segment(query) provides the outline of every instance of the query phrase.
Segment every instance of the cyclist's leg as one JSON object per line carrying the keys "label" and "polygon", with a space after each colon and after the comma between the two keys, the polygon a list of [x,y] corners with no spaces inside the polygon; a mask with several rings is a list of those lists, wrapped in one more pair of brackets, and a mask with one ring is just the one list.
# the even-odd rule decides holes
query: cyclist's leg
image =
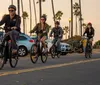
{"label": "cyclist's leg", "polygon": [[18,49],[16,42],[19,36],[19,32],[15,30],[13,30],[9,32],[9,35],[12,42],[12,46],[13,50],[12,53],[16,53],[17,51],[17,47]]}
{"label": "cyclist's leg", "polygon": [[57,51],[60,52],[61,50],[61,45],[60,44],[61,40],[60,37],[57,41]]}
{"label": "cyclist's leg", "polygon": [[45,36],[44,35],[41,39],[42,44],[44,48],[44,52],[47,52],[48,50],[46,46],[45,40],[48,38]]}

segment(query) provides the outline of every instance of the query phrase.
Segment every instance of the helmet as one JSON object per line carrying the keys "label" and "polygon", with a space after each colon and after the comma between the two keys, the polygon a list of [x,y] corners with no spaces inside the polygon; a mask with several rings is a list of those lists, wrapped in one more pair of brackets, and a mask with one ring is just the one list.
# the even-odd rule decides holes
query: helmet
{"label": "helmet", "polygon": [[59,21],[55,21],[55,24],[60,25],[60,22]]}
{"label": "helmet", "polygon": [[10,5],[8,8],[8,9],[13,8],[16,12],[16,6],[15,5]]}
{"label": "helmet", "polygon": [[89,21],[88,25],[92,26],[92,23],[90,22]]}
{"label": "helmet", "polygon": [[41,16],[41,18],[44,18],[45,22],[47,20],[46,16]]}

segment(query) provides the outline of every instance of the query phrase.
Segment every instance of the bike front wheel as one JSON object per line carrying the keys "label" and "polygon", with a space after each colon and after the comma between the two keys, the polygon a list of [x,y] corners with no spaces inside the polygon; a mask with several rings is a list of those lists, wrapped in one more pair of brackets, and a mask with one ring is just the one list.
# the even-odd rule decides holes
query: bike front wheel
{"label": "bike front wheel", "polygon": [[18,51],[16,54],[12,54],[12,47],[10,47],[9,50],[9,62],[11,67],[14,68],[17,66],[18,60]]}
{"label": "bike front wheel", "polygon": [[56,50],[55,46],[52,46],[50,50],[51,56],[53,59],[55,58],[56,54]]}
{"label": "bike front wheel", "polygon": [[35,52],[33,51],[37,49],[37,46],[36,45],[32,45],[30,52],[30,58],[33,64],[35,64],[36,63],[38,59],[38,55],[37,52]]}

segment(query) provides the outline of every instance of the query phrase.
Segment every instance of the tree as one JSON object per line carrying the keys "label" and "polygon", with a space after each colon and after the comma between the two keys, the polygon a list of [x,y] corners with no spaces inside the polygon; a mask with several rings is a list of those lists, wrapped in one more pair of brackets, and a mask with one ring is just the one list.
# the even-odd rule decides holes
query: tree
{"label": "tree", "polygon": [[31,4],[31,0],[29,0],[29,4],[30,14],[30,31],[32,28],[32,11]]}
{"label": "tree", "polygon": [[66,25],[63,29],[63,31],[65,31],[64,35],[66,35],[66,38],[67,40],[69,29],[68,25],[67,27]]}
{"label": "tree", "polygon": [[40,14],[39,17],[40,17],[39,20],[41,18],[42,14],[42,2],[45,2],[47,0],[38,0],[37,3],[38,4],[39,2],[39,10]]}
{"label": "tree", "polygon": [[54,23],[55,21],[55,11],[54,6],[54,2],[55,1],[51,0],[52,7],[53,17]]}
{"label": "tree", "polygon": [[62,11],[58,11],[55,15],[54,19],[55,17],[55,20],[59,20],[59,23],[63,14],[63,12]]}
{"label": "tree", "polygon": [[26,22],[26,18],[28,18],[28,13],[24,11],[23,10],[22,18],[23,16],[24,23],[23,24],[25,28],[24,27],[24,32],[25,34],[26,25],[25,27]]}
{"label": "tree", "polygon": [[[25,19],[23,17],[23,33],[25,33]],[[24,11],[23,6],[23,0],[21,0],[21,3],[22,13],[22,15]]]}
{"label": "tree", "polygon": [[20,0],[17,0],[18,10],[18,15],[20,15]]}
{"label": "tree", "polygon": [[80,34],[82,37],[82,15],[81,4],[81,0],[79,0],[80,12],[80,21],[79,19],[80,23]]}
{"label": "tree", "polygon": [[37,18],[36,9],[35,0],[33,0],[34,12],[35,20],[35,24],[37,24]]}
{"label": "tree", "polygon": [[13,5],[13,0],[11,0],[11,4]]}
{"label": "tree", "polygon": [[77,19],[80,14],[80,8],[78,3],[76,3],[74,5],[73,4],[74,14],[76,18],[75,21],[76,19],[76,30],[75,35],[79,34],[78,33],[77,26]]}
{"label": "tree", "polygon": [[69,0],[71,1],[71,37],[73,37],[73,0]]}

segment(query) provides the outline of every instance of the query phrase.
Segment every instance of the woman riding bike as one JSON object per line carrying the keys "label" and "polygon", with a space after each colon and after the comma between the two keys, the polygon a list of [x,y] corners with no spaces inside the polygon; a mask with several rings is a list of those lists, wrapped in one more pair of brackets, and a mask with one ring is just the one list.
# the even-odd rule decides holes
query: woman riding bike
{"label": "woman riding bike", "polygon": [[[44,48],[44,52],[47,52],[48,50],[46,47],[45,41],[48,37],[49,30],[49,26],[46,22],[46,17],[45,16],[41,16],[40,23],[39,23],[33,28],[34,29],[29,32],[32,33],[36,32],[38,40],[41,40],[42,44]],[[34,50],[36,50],[35,48]]]}

